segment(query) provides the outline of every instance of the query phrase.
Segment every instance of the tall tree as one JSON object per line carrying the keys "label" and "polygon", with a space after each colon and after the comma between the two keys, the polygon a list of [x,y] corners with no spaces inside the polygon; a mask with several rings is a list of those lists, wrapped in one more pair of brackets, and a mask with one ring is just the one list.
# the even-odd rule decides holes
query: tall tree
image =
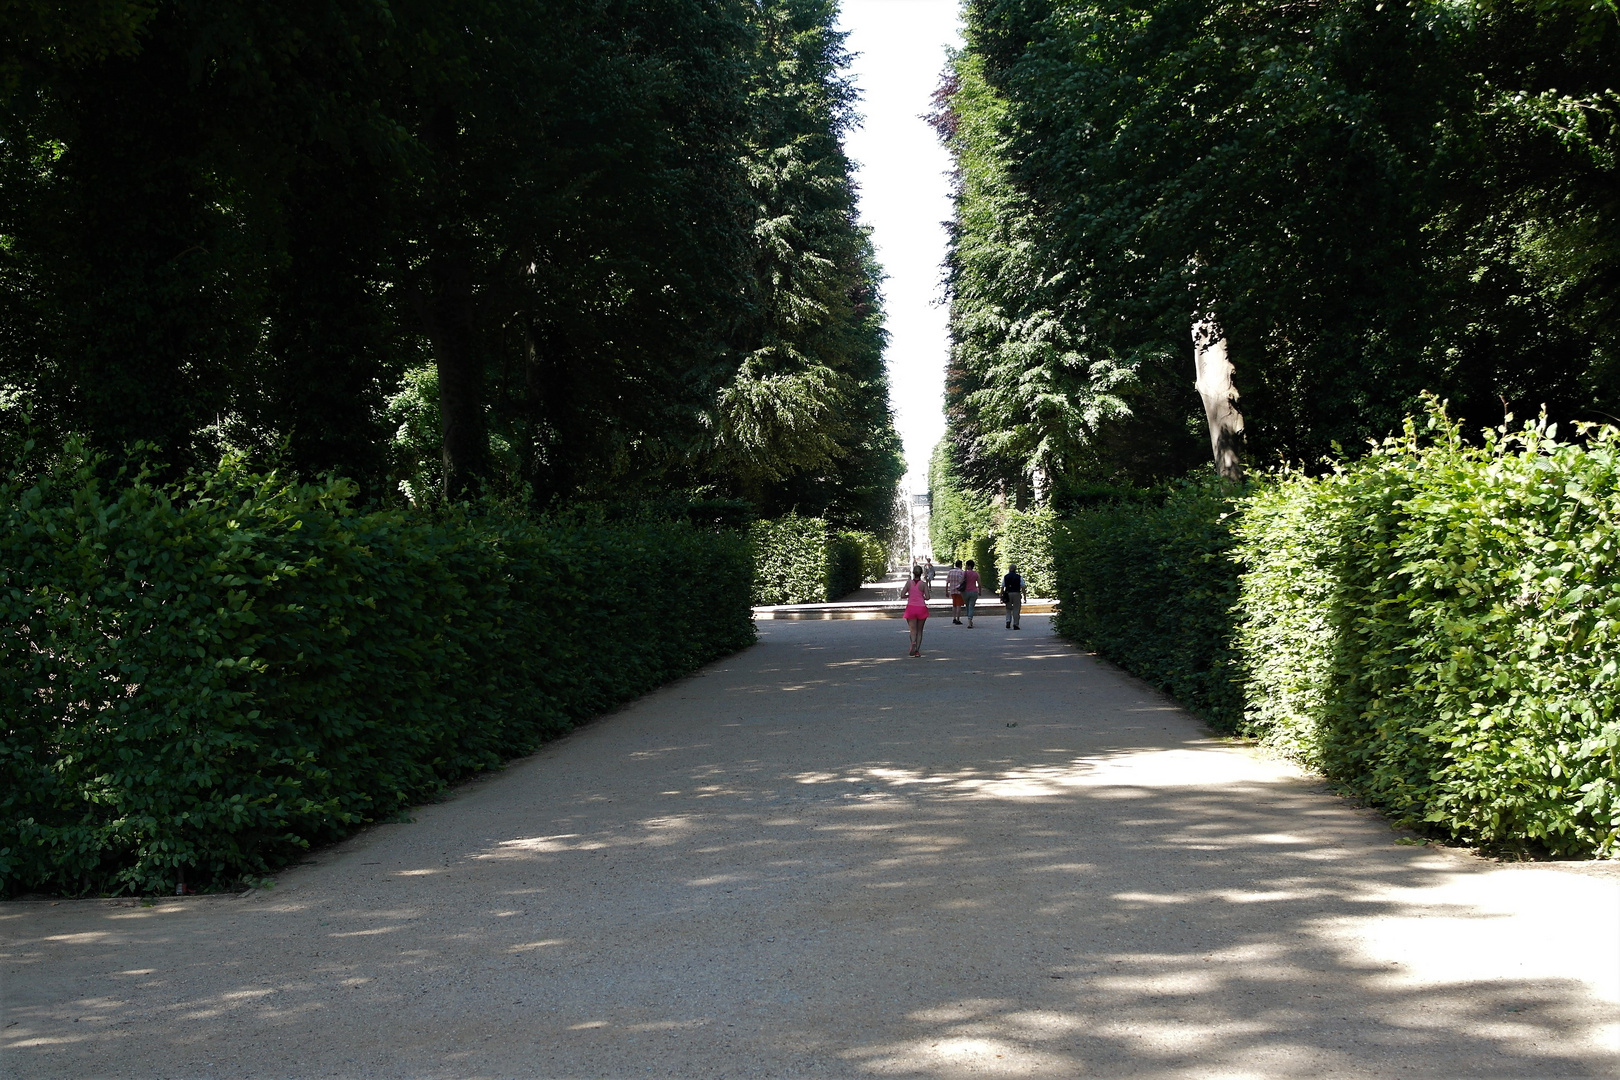
{"label": "tall tree", "polygon": [[[853,191],[840,143],[852,103],[831,5],[817,0],[321,0],[291,5],[255,0],[100,0],[76,9],[24,0],[0,6],[0,390],[29,399],[37,422],[86,432],[107,448],[148,441],[178,468],[232,444],[273,456],[302,471],[342,470],[384,498],[401,482],[419,498],[430,473],[441,495],[459,499],[487,485],[541,504],[718,489],[861,520],[896,463],[883,369],[878,274],[853,213]],[[419,420],[431,410],[438,433],[428,439]]]}
{"label": "tall tree", "polygon": [[[1195,363],[1187,328],[1196,321],[1220,328],[1199,340],[1222,343],[1242,393],[1244,438],[1259,459],[1306,459],[1393,429],[1426,388],[1446,395],[1471,420],[1499,419],[1503,402],[1591,418],[1620,401],[1605,297],[1612,295],[1612,244],[1583,245],[1612,215],[1616,27],[1612,10],[1573,5],[1393,3],[1068,2],[1064,0],[979,0],[968,7],[968,50],[957,60],[941,114],[963,174],[952,279],[959,369],[967,373],[953,434],[965,467],[1034,420],[1030,408],[1005,418],[987,407],[1053,370],[1037,350],[1021,362],[1010,349],[1036,312],[1056,312],[1044,340],[1062,342],[1083,387],[1062,395],[1079,405],[1109,393],[1112,415],[1046,421],[1055,443],[1070,442],[1072,468],[1092,476],[1148,479],[1180,471],[1192,430],[1208,427],[1188,386]],[[1040,270],[1038,287],[987,305],[978,262],[1015,258]],[[1232,390],[1198,380],[1212,391],[1211,437],[1236,433]],[[996,339],[980,343],[971,329],[993,310]],[[1025,455],[997,467],[1011,474],[1031,467]],[[996,196],[974,177],[994,172],[1001,186]]]}
{"label": "tall tree", "polygon": [[839,524],[889,533],[894,526],[893,493],[903,469],[892,421],[883,355],[885,342],[879,293],[881,277],[865,230],[857,222],[852,167],[842,148],[842,136],[853,119],[854,91],[841,73],[848,61],[832,0],[768,0],[756,9],[761,56],[750,98],[749,180],[754,200],[752,216],[755,243],[748,311],[735,339],[740,365],[718,396],[713,414],[716,471],[724,488],[753,500],[766,514],[791,510],[827,516]]}

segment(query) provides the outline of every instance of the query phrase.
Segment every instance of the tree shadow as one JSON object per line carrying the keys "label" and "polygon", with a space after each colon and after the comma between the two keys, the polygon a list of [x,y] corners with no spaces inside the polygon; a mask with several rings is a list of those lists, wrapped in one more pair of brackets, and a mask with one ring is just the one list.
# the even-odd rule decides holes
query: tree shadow
{"label": "tree shadow", "polygon": [[4,1045],[30,1075],[96,1075],[116,1060],[205,1064],[232,1075],[827,1076],[1613,1076],[1616,877],[1570,867],[1500,866],[1451,850],[1402,845],[1386,824],[1283,765],[1213,739],[1164,700],[1044,634],[943,640],[941,668],[888,655],[905,630],[881,622],[773,626],[765,646],[570,737],[458,799],[348,843],[269,894],[172,905],[168,911],[81,904],[79,916],[4,913],[13,990]]}

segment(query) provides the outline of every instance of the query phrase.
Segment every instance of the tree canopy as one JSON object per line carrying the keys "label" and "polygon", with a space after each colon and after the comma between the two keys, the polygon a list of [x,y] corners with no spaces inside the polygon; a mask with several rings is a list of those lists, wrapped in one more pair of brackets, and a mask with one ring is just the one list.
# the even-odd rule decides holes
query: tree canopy
{"label": "tree canopy", "polygon": [[1620,411],[1620,26],[1613,3],[1403,0],[970,0],[965,48],[950,64],[933,119],[957,161],[957,208],[949,268],[953,349],[947,392],[950,448],[964,482],[1011,496],[1040,476],[1059,482],[1146,481],[1182,474],[1210,456],[1193,378],[1191,325],[1207,312],[1224,331],[1254,459],[1308,461],[1389,433],[1433,391],[1470,423],[1500,422],[1504,409],[1597,421]]}
{"label": "tree canopy", "polygon": [[68,6],[21,0],[0,10],[0,383],[41,430],[82,433],[109,450],[144,441],[176,469],[238,446],[306,473],[353,475],[373,497],[464,495],[484,485],[547,504],[671,494],[745,497],[765,511],[790,506],[852,527],[885,528],[900,467],[884,375],[880,274],[854,212],[853,182],[840,140],[854,112],[828,0],[433,0],[227,0],[107,0]]}

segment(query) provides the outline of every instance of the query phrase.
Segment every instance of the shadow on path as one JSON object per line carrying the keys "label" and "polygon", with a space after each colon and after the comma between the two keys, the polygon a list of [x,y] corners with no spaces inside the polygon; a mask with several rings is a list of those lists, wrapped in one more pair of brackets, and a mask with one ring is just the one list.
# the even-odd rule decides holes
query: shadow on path
{"label": "shadow on path", "polygon": [[1054,638],[1033,618],[1022,635],[942,626],[929,629],[925,660],[904,658],[905,628],[893,622],[770,623],[759,646],[586,729],[406,824],[377,828],[287,875],[274,892],[136,907],[100,902],[4,905],[5,1066],[24,1076],[1099,1076],[1613,1076],[1615,1000],[1620,997],[1620,878],[1603,865],[1503,866],[1450,850],[1400,845],[1388,826],[1283,765],[1215,740],[1157,695]]}

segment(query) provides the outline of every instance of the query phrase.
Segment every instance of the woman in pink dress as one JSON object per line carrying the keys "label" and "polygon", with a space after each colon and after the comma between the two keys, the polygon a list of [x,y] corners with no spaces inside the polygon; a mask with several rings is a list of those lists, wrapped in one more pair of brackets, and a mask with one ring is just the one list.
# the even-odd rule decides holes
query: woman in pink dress
{"label": "woman in pink dress", "polygon": [[915,657],[921,657],[921,643],[924,626],[928,613],[927,602],[930,586],[922,581],[923,568],[915,565],[912,572],[912,577],[903,588],[903,596],[907,602],[904,611],[904,616],[910,630],[911,645],[909,655]]}

